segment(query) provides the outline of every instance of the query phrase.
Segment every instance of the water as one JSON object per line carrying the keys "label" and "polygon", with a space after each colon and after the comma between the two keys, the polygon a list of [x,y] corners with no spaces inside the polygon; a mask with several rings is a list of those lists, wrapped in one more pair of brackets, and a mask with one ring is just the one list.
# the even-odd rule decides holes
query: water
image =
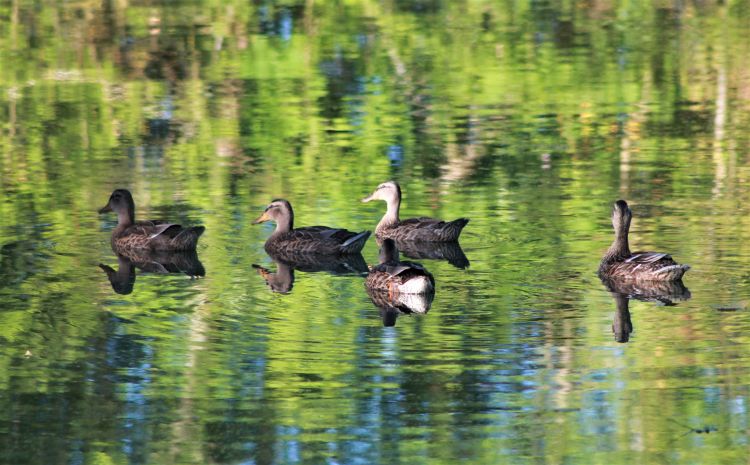
{"label": "water", "polygon": [[[190,463],[289,464],[550,463],[737,463],[745,459],[748,443],[750,294],[748,232],[748,51],[746,2],[583,4],[403,1],[401,2],[190,2],[141,5],[9,2],[0,11],[0,462],[9,464]],[[385,209],[381,202],[358,202],[387,179],[398,179],[405,193],[401,216],[469,217],[460,244],[470,266],[462,268],[443,260],[420,260],[436,279],[436,293],[427,314],[398,315],[388,328],[357,274],[293,271],[293,281],[274,293],[253,265],[279,270],[262,246],[273,226],[250,224],[274,197],[290,199],[299,225],[322,224],[372,230]],[[132,190],[139,215],[207,226],[197,252],[206,276],[136,270],[113,287],[101,265],[122,269],[108,242],[115,218],[96,213],[117,186]],[[634,212],[631,245],[666,252],[693,267],[671,299],[613,297],[594,273],[612,237],[609,213],[617,198],[627,198]],[[362,253],[366,263],[377,263],[377,244],[371,239]],[[173,265],[188,273],[198,265]]]}

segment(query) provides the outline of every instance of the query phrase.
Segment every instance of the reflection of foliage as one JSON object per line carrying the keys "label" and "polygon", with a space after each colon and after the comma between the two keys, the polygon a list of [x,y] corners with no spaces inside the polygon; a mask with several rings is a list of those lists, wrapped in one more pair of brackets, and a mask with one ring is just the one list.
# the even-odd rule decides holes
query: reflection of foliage
{"label": "reflection of foliage", "polygon": [[[600,460],[588,440],[613,427],[648,451],[624,457],[646,462],[671,439],[659,419],[687,407],[697,417],[704,407],[675,393],[644,392],[637,409],[607,417],[573,383],[604,392],[610,402],[652,383],[660,389],[674,381],[670,369],[651,370],[653,353],[636,354],[629,359],[644,378],[623,380],[627,388],[592,386],[587,369],[611,369],[612,360],[577,354],[574,335],[595,331],[598,314],[581,310],[591,297],[576,285],[561,298],[559,290],[573,283],[599,285],[591,273],[608,239],[608,201],[622,194],[642,204],[641,239],[651,245],[677,246],[657,233],[685,223],[684,237],[712,237],[706,249],[687,239],[680,251],[737,270],[749,244],[741,189],[748,101],[747,2],[654,3],[437,1],[257,2],[216,0],[141,4],[127,8],[111,1],[44,4],[15,1],[0,4],[0,350],[0,432],[23,425],[0,438],[0,458],[22,464],[21,450],[57,451],[46,463],[70,461],[80,453],[93,463],[238,461],[252,454],[258,464],[278,461],[279,444],[303,443],[299,461],[318,463],[335,454],[394,464],[422,453],[431,463],[494,462],[500,449],[521,457],[550,456],[549,463],[567,462],[577,450],[579,462]],[[381,351],[377,317],[358,280],[307,274],[284,299],[270,295],[250,269],[261,259],[266,230],[248,223],[273,196],[287,196],[297,208],[299,225],[326,224],[355,228],[377,220],[382,206],[351,205],[390,176],[405,181],[405,213],[473,218],[463,243],[472,262],[468,276],[444,263],[434,265],[439,284],[435,308],[428,317],[399,325],[397,344]],[[111,258],[96,210],[116,185],[133,189],[141,216],[162,216],[205,225],[206,280],[194,283],[178,277],[138,276],[138,291],[123,301],[112,295],[95,264]],[[730,366],[720,383],[748,385],[739,363],[747,354],[706,350],[685,363],[682,352],[667,347],[658,362],[664,366]],[[716,232],[686,214],[704,214],[703,204],[714,197]],[[658,334],[663,323],[657,319],[638,321],[639,334]],[[710,458],[732,464],[736,448]],[[630,420],[654,434],[635,437]],[[589,411],[553,411],[567,405],[586,405]],[[675,337],[694,344],[700,337],[686,331]],[[745,277],[731,273],[734,286],[747,289]],[[474,437],[458,437],[472,426],[482,425]],[[83,452],[71,449],[73,440],[86,442]],[[490,447],[482,435],[500,439]],[[133,443],[126,454],[119,441]]]}

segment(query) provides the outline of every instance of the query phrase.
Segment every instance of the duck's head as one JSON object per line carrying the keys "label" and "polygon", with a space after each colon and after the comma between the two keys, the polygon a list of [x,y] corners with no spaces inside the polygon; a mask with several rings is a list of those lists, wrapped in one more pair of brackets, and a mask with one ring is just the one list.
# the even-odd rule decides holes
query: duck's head
{"label": "duck's head", "polygon": [[621,232],[627,232],[629,229],[632,217],[632,213],[626,201],[622,200],[617,200],[613,206],[612,221],[613,226],[617,234]]}
{"label": "duck's head", "polygon": [[257,224],[269,221],[275,221],[279,225],[284,222],[289,221],[289,227],[292,227],[291,221],[293,220],[293,211],[291,205],[287,200],[281,199],[275,199],[266,207],[262,215],[257,218],[252,224]]}
{"label": "duck's head", "polygon": [[399,185],[394,181],[386,181],[388,182],[381,183],[371,195],[361,200],[363,202],[368,202],[372,200],[383,200],[387,202],[394,200],[400,200],[401,196],[401,190]]}
{"label": "duck's head", "polygon": [[134,213],[135,207],[133,198],[130,192],[125,189],[117,189],[112,192],[107,204],[99,210],[99,213],[115,212],[122,223],[124,219],[129,219],[131,223],[134,222]]}

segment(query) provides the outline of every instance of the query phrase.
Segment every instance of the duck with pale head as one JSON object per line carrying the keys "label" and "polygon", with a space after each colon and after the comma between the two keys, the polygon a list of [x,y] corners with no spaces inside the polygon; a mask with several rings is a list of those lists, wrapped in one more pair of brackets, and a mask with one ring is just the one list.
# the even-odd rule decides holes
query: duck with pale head
{"label": "duck with pale head", "polygon": [[379,239],[391,238],[396,240],[405,241],[446,242],[457,241],[462,230],[470,220],[462,218],[447,222],[439,219],[423,217],[400,220],[399,215],[401,200],[401,187],[394,181],[388,181],[379,185],[373,193],[361,201],[368,202],[372,200],[384,200],[387,205],[387,211],[376,227],[375,234]]}

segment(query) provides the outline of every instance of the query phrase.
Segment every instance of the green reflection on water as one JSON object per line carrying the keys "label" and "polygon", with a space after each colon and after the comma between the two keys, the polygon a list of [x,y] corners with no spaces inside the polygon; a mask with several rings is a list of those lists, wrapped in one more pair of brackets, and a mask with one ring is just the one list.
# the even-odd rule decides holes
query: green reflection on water
{"label": "green reflection on water", "polygon": [[[748,419],[748,192],[748,79],[747,2],[662,3],[527,3],[468,1],[227,2],[34,4],[17,0],[0,5],[0,458],[5,463],[474,463],[735,463],[746,456]],[[385,328],[359,277],[295,271],[294,287],[285,295],[271,293],[252,265],[277,267],[262,249],[270,227],[249,224],[272,198],[284,196],[294,204],[298,225],[326,224],[354,229],[375,228],[384,205],[357,201],[391,177],[403,183],[405,216],[470,217],[460,242],[471,264],[465,271],[443,261],[422,261],[437,279],[437,292],[429,314],[398,317],[395,328]],[[136,272],[131,294],[117,295],[98,264],[119,265],[108,244],[113,220],[96,214],[115,186],[133,190],[140,218],[158,217],[207,226],[198,251],[206,278]],[[614,300],[593,273],[611,238],[609,210],[620,196],[633,204],[633,245],[667,251],[694,267],[685,279],[693,298],[670,307],[632,299],[628,305],[634,330],[627,345],[613,341]],[[378,258],[372,239],[362,254],[370,264]]]}

